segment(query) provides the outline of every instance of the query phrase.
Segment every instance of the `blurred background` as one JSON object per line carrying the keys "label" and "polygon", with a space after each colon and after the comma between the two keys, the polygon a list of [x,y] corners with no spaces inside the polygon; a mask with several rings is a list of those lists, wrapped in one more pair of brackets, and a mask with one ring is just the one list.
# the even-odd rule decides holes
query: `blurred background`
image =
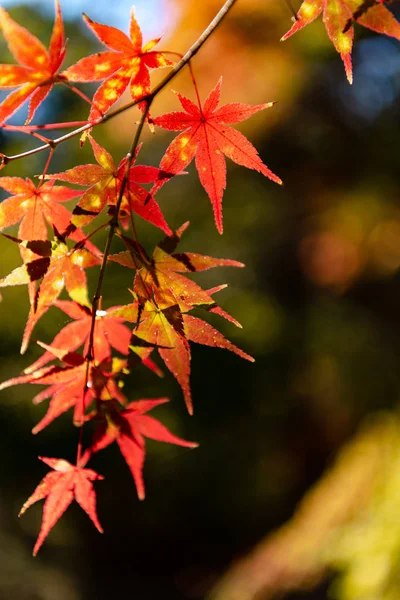
{"label": "blurred background", "polygon": [[[110,447],[89,464],[106,478],[97,484],[98,512],[106,533],[101,538],[75,503],[51,533],[36,560],[30,555],[43,513],[39,503],[18,521],[18,510],[48,469],[35,458],[40,455],[75,459],[77,436],[68,413],[35,437],[30,432],[47,407],[33,406],[30,386],[14,387],[1,393],[0,430],[0,599],[67,600],[122,598],[181,600],[251,600],[280,599],[395,600],[400,598],[400,421],[397,416],[400,393],[400,249],[399,147],[400,42],[356,27],[353,87],[346,82],[342,63],[329,40],[320,19],[283,44],[278,40],[291,27],[291,13],[283,0],[239,0],[229,16],[196,57],[193,66],[203,99],[223,74],[222,102],[279,103],[239,126],[258,149],[263,160],[286,183],[282,189],[255,172],[228,164],[228,186],[224,198],[224,236],[216,233],[210,203],[191,164],[190,175],[167,184],[157,196],[167,221],[174,228],[191,219],[180,249],[246,262],[246,270],[217,270],[198,275],[196,280],[207,288],[226,282],[230,284],[217,301],[243,324],[243,331],[215,317],[212,322],[232,341],[257,358],[254,366],[223,350],[193,347],[192,376],[195,415],[188,417],[178,385],[168,373],[163,381],[141,367],[133,372],[124,391],[131,400],[168,394],[172,403],[153,412],[178,435],[201,443],[194,451],[149,441],[145,468],[146,502],[139,503],[128,468],[116,448]],[[165,32],[159,48],[183,52],[196,40],[222,4],[222,0],[136,0],[137,16],[146,40]],[[131,1],[62,1],[69,44],[65,66],[102,47],[81,21],[80,13],[127,30]],[[3,293],[0,324],[0,381],[14,377],[41,354],[33,343],[24,357],[18,353],[29,304],[26,289],[8,288]],[[3,2],[1,6],[48,45],[54,14],[53,1]],[[81,100],[59,85],[36,115],[34,123],[86,119],[88,110]],[[120,161],[126,152],[134,132],[137,112],[123,114],[97,130],[96,139]],[[131,274],[114,264],[107,272],[104,307],[130,300]],[[93,161],[88,143],[81,151],[75,139],[54,154],[51,173]],[[157,165],[173,135],[157,129],[155,136],[146,131],[138,163]],[[33,337],[49,343],[68,317],[54,308],[40,322]],[[1,175],[33,176],[43,170],[45,155],[41,154],[12,164]],[[1,131],[0,151],[11,155],[35,145],[34,139]],[[19,250],[4,238],[0,239],[0,277],[19,265]],[[154,115],[178,108],[176,97],[166,89],[152,106]],[[139,222],[139,239],[150,252],[160,238],[158,230]],[[184,71],[171,86],[193,98],[190,78]],[[0,41],[1,62],[14,62],[2,37]],[[9,122],[24,123],[23,109]],[[93,268],[89,279],[92,291],[96,274]],[[94,239],[103,248],[104,234]],[[88,95],[96,88],[82,85]]]}

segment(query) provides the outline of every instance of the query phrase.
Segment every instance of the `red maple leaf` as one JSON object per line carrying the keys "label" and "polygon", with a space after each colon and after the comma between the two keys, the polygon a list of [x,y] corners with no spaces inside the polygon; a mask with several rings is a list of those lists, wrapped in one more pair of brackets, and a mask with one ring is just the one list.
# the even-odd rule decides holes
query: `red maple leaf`
{"label": "red maple leaf", "polygon": [[75,425],[82,425],[84,418],[84,412],[94,400],[100,400],[109,401],[115,397],[121,404],[126,404],[127,400],[124,395],[120,392],[116,378],[127,365],[126,360],[113,359],[105,360],[99,364],[92,364],[89,370],[88,385],[85,389],[87,367],[86,362],[82,356],[74,352],[68,352],[40,343],[40,345],[49,351],[53,356],[58,358],[63,362],[63,366],[53,365],[34,370],[30,367],[25,371],[29,373],[5,381],[0,384],[0,390],[16,385],[23,384],[47,385],[46,389],[38,393],[33,399],[33,404],[38,404],[45,400],[50,398],[49,406],[45,415],[33,429],[32,433],[37,434],[63,413],[74,407],[74,415],[73,420]]}
{"label": "red maple leaf", "polygon": [[[106,203],[111,209],[116,205],[125,167],[126,159],[123,159],[117,168],[110,154],[96,142],[90,135],[89,137],[97,164],[80,165],[64,172],[47,175],[47,179],[56,179],[70,183],[85,186],[90,186],[86,191],[73,211],[72,223],[79,227],[87,224],[102,211]],[[129,178],[124,193],[124,197],[121,205],[120,216],[123,222],[127,220],[131,210],[169,235],[171,232],[156,201],[148,191],[140,185],[167,179],[171,177],[156,167],[137,165],[133,164],[129,171]],[[136,158],[140,148],[139,147],[134,158]]]}
{"label": "red maple leaf", "polygon": [[[122,322],[126,320],[123,313],[129,313],[129,305],[112,307],[106,310],[97,310],[93,340],[93,352],[94,360],[98,363],[111,357],[111,347],[126,356],[129,352],[129,347],[132,331]],[[53,303],[75,321],[68,324],[59,332],[51,343],[51,347],[67,353],[75,350],[84,344],[84,356],[87,352],[92,319],[92,311],[87,307],[70,301],[58,300]],[[37,361],[24,370],[25,374],[32,373],[54,359],[53,351],[46,351]],[[143,357],[143,363],[160,377],[164,375],[149,357]]]}
{"label": "red maple leaf", "polygon": [[0,88],[11,88],[18,87],[19,89],[10,93],[0,105],[0,124],[4,122],[31,96],[26,124],[31,121],[36,110],[48,95],[54,84],[63,79],[57,74],[65,55],[65,49],[64,30],[59,0],[56,0],[56,16],[48,52],[39,39],[13,20],[4,9],[0,7],[0,25],[9,48],[19,65],[0,64]]}
{"label": "red maple leaf", "polygon": [[[128,355],[131,332],[126,325],[123,325],[123,318],[114,316],[113,311],[118,311],[122,308],[118,306],[105,310],[97,310],[93,341],[93,352],[95,361],[100,362],[110,357],[112,347],[122,354]],[[86,356],[89,338],[92,321],[92,311],[89,307],[65,300],[57,300],[52,304],[62,310],[74,320],[68,324],[59,332],[51,343],[52,347],[69,352],[73,351],[85,344],[83,352]],[[54,358],[53,353],[46,351],[25,373],[31,372],[42,367]]]}
{"label": "red maple leaf", "polygon": [[76,467],[63,459],[38,457],[53,470],[44,477],[33,493],[24,504],[19,514],[20,517],[32,504],[46,497],[43,509],[43,516],[41,529],[33,550],[33,555],[36,556],[46,537],[74,499],[75,499],[92,521],[99,532],[103,534],[103,530],[98,520],[96,509],[96,497],[92,481],[105,479],[93,470]]}
{"label": "red maple leaf", "polygon": [[353,77],[351,56],[354,36],[353,19],[356,18],[356,22],[376,32],[384,34],[400,39],[400,24],[389,10],[381,3],[377,3],[359,14],[363,0],[304,0],[297,14],[297,19],[291,28],[281,39],[283,41],[313,21],[322,13],[324,23],[329,37],[343,60],[348,81],[352,83]]}
{"label": "red maple leaf", "polygon": [[145,491],[142,473],[145,455],[145,437],[158,441],[176,444],[188,448],[195,448],[199,444],[184,440],[174,435],[163,425],[157,420],[145,414],[150,410],[159,405],[168,402],[167,398],[149,399],[132,402],[122,411],[118,411],[116,407],[112,411],[111,406],[107,412],[107,417],[96,429],[91,446],[87,449],[82,458],[82,464],[86,464],[91,454],[103,449],[112,443],[116,441],[130,469],[135,482],[139,499],[143,500],[145,496]]}
{"label": "red maple leaf", "polygon": [[[196,155],[196,166],[200,180],[212,203],[216,225],[219,232],[223,232],[222,215],[222,199],[226,184],[226,165],[224,155],[240,165],[256,170],[277,183],[282,184],[281,180],[262,162],[255,148],[239,131],[232,129],[229,125],[245,120],[259,111],[272,106],[271,103],[253,106],[239,103],[228,104],[218,107],[222,79],[221,78],[202,105],[197,106],[186,98],[177,94],[184,111],[165,114],[153,119],[154,124],[171,131],[184,131],[173,140],[161,161],[160,168],[169,173],[179,174],[192,160]],[[164,182],[160,181],[155,184],[152,191],[159,189]]]}
{"label": "red maple leaf", "polygon": [[143,98],[150,93],[150,77],[149,70],[173,65],[174,63],[165,57],[163,52],[152,51],[161,38],[154,39],[143,46],[142,34],[132,8],[130,26],[130,37],[114,27],[94,22],[85,13],[83,16],[87,24],[93,31],[102,43],[106,45],[111,50],[102,53],[98,53],[82,59],[67,69],[63,74],[69,81],[80,82],[85,82],[105,80],[97,90],[93,98],[89,121],[94,122],[106,112],[118,99],[130,83],[130,91],[133,101]]}

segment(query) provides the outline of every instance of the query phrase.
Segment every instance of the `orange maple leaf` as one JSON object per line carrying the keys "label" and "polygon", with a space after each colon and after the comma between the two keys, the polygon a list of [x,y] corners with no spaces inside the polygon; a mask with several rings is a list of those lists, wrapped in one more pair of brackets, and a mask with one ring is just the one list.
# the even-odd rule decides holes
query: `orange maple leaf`
{"label": "orange maple leaf", "polygon": [[[61,309],[74,320],[67,324],[56,336],[52,342],[50,351],[47,351],[36,361],[23,371],[28,374],[32,373],[54,359],[54,349],[62,350],[66,354],[75,350],[80,346],[84,345],[83,355],[87,355],[92,319],[92,310],[85,306],[66,300],[57,300],[52,304]],[[122,354],[127,355],[129,351],[129,345],[132,334],[131,330],[123,324],[125,311],[129,314],[130,306],[118,306],[103,310],[96,310],[95,325],[93,339],[93,350],[94,360],[98,363],[111,358],[111,347],[115,349]],[[151,359],[144,357],[142,362],[159,376],[163,376],[162,371],[155,365]]]}
{"label": "orange maple leaf", "polygon": [[[58,358],[63,364],[62,366],[52,365],[35,369],[35,363],[26,369],[24,374],[0,383],[0,390],[22,384],[44,385],[49,386],[37,394],[31,401],[36,405],[50,398],[50,402],[46,414],[32,430],[33,435],[39,433],[53,421],[74,406],[73,423],[80,427],[85,417],[84,412],[94,400],[103,400],[107,402],[114,398],[124,405],[128,402],[121,392],[116,379],[120,374],[122,370],[127,368],[127,361],[119,359],[106,359],[99,363],[92,364],[88,372],[86,360],[79,353],[68,351],[39,342],[37,343],[52,355],[52,360]],[[88,386],[85,387],[87,377]]]}
{"label": "orange maple leaf", "polygon": [[208,346],[230,350],[242,358],[254,363],[254,358],[243,351],[227,339],[217,330],[203,320],[181,312],[178,305],[170,306],[162,310],[148,300],[138,312],[139,324],[135,330],[132,339],[131,349],[140,356],[143,350],[147,350],[149,345],[157,349],[159,354],[166,366],[177,380],[182,390],[189,415],[193,413],[192,398],[190,384],[190,372],[191,354],[189,341]]}
{"label": "orange maple leaf", "polygon": [[10,88],[19,87],[16,91],[10,93],[0,105],[0,124],[4,122],[31,96],[26,124],[31,121],[36,110],[48,95],[54,84],[63,79],[57,74],[65,55],[65,45],[64,30],[59,0],[56,0],[56,16],[48,52],[37,37],[15,22],[4,9],[0,7],[0,25],[9,48],[19,65],[0,64],[0,88]]}
{"label": "orange maple leaf", "polygon": [[128,238],[124,237],[125,242],[129,244],[129,250],[109,256],[109,260],[130,268],[136,269],[133,289],[140,302],[144,303],[148,300],[153,300],[160,310],[178,304],[180,311],[188,311],[195,306],[200,306],[204,308],[211,306],[215,307],[215,303],[209,292],[204,290],[197,284],[181,274],[198,272],[221,266],[244,267],[243,263],[229,259],[220,259],[189,252],[179,253],[173,252],[190,223],[186,222],[171,235],[165,238],[156,246],[151,259],[147,254],[144,248]]}
{"label": "orange maple leaf", "polygon": [[353,78],[351,57],[354,35],[353,18],[358,23],[376,32],[384,34],[400,39],[400,24],[389,10],[381,2],[371,6],[366,10],[360,10],[361,6],[366,3],[362,0],[304,0],[297,14],[297,19],[291,28],[280,40],[283,41],[313,21],[322,13],[325,26],[329,37],[343,60],[348,81],[352,84]]}
{"label": "orange maple leaf", "polygon": [[83,15],[86,22],[103,44],[110,48],[110,51],[95,54],[82,59],[67,69],[63,74],[69,81],[84,82],[105,80],[96,91],[89,116],[89,121],[94,122],[100,117],[115,103],[130,84],[130,90],[133,101],[143,98],[150,93],[150,77],[149,70],[174,65],[173,61],[166,58],[163,52],[152,51],[161,38],[153,39],[143,46],[142,34],[132,8],[130,26],[130,37],[114,27],[92,21],[87,15]]}
{"label": "orange maple leaf", "polygon": [[[26,240],[47,240],[47,228],[45,220],[51,227],[55,226],[58,231],[63,232],[67,229],[71,219],[71,213],[59,203],[68,201],[81,195],[82,193],[63,186],[55,186],[53,181],[46,182],[41,185],[37,186],[28,178],[24,179],[17,177],[0,177],[0,187],[14,195],[1,202],[0,207],[0,230],[21,222],[18,232],[20,238]],[[76,241],[82,240],[84,236],[81,232],[74,231],[70,237]]]}

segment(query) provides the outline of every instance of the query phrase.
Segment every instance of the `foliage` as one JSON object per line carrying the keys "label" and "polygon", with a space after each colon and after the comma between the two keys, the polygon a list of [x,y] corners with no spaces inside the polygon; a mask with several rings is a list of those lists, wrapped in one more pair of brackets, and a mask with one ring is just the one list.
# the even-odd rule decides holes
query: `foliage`
{"label": "foliage", "polygon": [[[96,23],[84,14],[84,21],[111,50],[86,57],[59,74],[64,53],[64,33],[60,4],[56,1],[56,20],[48,54],[39,41],[1,9],[1,26],[12,53],[23,66],[0,66],[1,87],[23,86],[8,96],[0,106],[3,124],[32,95],[26,126],[55,83],[105,80],[93,95],[87,123],[79,132],[89,138],[97,164],[78,165],[64,172],[48,174],[56,142],[45,139],[50,154],[38,185],[18,177],[1,177],[0,186],[12,194],[1,206],[0,229],[19,223],[19,238],[7,237],[19,245],[22,264],[0,280],[0,287],[28,285],[30,309],[20,352],[25,352],[36,324],[52,306],[58,306],[76,321],[59,332],[51,345],[39,343],[47,351],[22,374],[1,384],[1,389],[23,383],[47,385],[34,399],[35,404],[49,398],[49,410],[32,432],[37,433],[70,408],[74,408],[74,422],[80,429],[76,467],[62,459],[44,459],[55,471],[46,476],[22,511],[39,499],[46,497],[42,527],[34,552],[38,551],[47,535],[74,497],[101,531],[94,508],[95,498],[91,482],[100,476],[84,467],[92,455],[116,440],[132,472],[140,499],[144,498],[143,476],[144,446],[143,436],[189,447],[198,445],[175,437],[155,419],[143,414],[166,400],[142,400],[131,403],[120,390],[123,378],[129,370],[127,361],[114,355],[114,350],[126,356],[130,351],[158,375],[160,371],[150,357],[155,349],[181,385],[189,413],[193,412],[190,384],[190,341],[230,350],[249,361],[254,360],[207,323],[188,313],[197,306],[240,325],[216,304],[212,296],[225,286],[206,291],[179,273],[189,273],[219,266],[244,266],[237,261],[213,258],[192,253],[173,254],[187,223],[173,234],[153,196],[162,184],[181,173],[196,153],[201,180],[213,203],[218,230],[222,233],[222,193],[225,186],[225,166],[222,153],[280,183],[280,179],[264,166],[253,146],[234,130],[223,125],[245,119],[266,106],[228,105],[216,111],[220,93],[220,82],[202,107],[197,107],[188,99],[179,97],[188,114],[169,114],[149,119],[149,110],[154,93],[150,88],[150,70],[175,65],[163,52],[152,51],[159,39],[153,40],[142,47],[142,35],[132,10],[130,24],[130,37],[113,27]],[[105,120],[105,115],[129,84],[133,105],[140,105],[142,116],[129,152],[117,167],[109,153],[96,142],[89,129]],[[189,145],[183,143],[182,134],[170,147],[159,167],[134,165],[140,148],[139,139],[145,121],[170,129],[192,128]],[[100,307],[100,292],[108,260],[134,270],[133,303],[105,310]],[[150,258],[138,240],[134,221],[137,214],[168,234]],[[109,233],[106,247],[103,253],[90,241],[91,233],[81,229],[106,210],[109,216]],[[90,303],[86,268],[100,266],[96,291]],[[82,447],[82,428],[88,422],[96,424],[93,440],[85,451]],[[123,242],[127,251],[114,255],[110,254],[111,241],[116,233]],[[57,185],[56,180],[88,188],[84,192]],[[59,203],[73,199],[79,199],[71,213]],[[65,286],[71,301],[58,300]],[[46,364],[54,360],[61,361],[62,366]],[[3,156],[3,167],[13,158]],[[151,192],[144,188],[145,184],[154,184]],[[26,129],[22,126],[19,131],[34,132],[35,128]],[[50,238],[45,219],[54,233]],[[188,63],[185,58],[174,72]]]}
{"label": "foliage", "polygon": [[[215,302],[214,295],[226,285],[204,289],[186,276],[215,267],[244,266],[241,262],[176,250],[187,223],[176,230],[168,224],[157,199],[158,191],[183,172],[194,158],[201,184],[211,200],[217,231],[223,233],[222,200],[226,185],[226,167],[224,155],[280,184],[281,180],[263,163],[251,142],[231,126],[274,104],[220,104],[221,79],[202,104],[190,60],[214,29],[207,30],[190,57],[175,61],[176,53],[153,50],[159,39],[143,44],[141,32],[133,12],[129,24],[129,37],[113,27],[97,23],[84,14],[85,23],[108,49],[84,58],[60,71],[66,48],[60,5],[56,0],[56,21],[48,50],[1,8],[0,23],[5,38],[18,65],[0,65],[0,86],[6,89],[18,87],[0,104],[0,119],[4,130],[23,132],[37,139],[42,145],[19,156],[2,156],[2,166],[40,151],[49,153],[37,185],[30,179],[7,176],[0,178],[0,186],[11,194],[0,206],[0,230],[19,224],[17,236],[5,235],[11,245],[18,247],[23,264],[1,278],[0,287],[27,285],[30,307],[20,352],[26,351],[36,325],[53,306],[72,319],[49,343],[38,342],[45,352],[19,375],[0,384],[0,389],[23,383],[47,386],[34,397],[34,404],[49,400],[47,413],[32,430],[36,434],[72,408],[74,424],[80,429],[76,465],[61,459],[42,459],[53,469],[39,485],[21,512],[38,499],[45,499],[42,528],[34,549],[35,553],[74,497],[101,532],[96,514],[93,481],[103,478],[86,466],[97,452],[116,442],[131,471],[140,500],[144,498],[143,468],[146,437],[191,448],[198,444],[180,439],[146,412],[168,401],[164,398],[131,401],[122,385],[129,374],[142,364],[159,377],[163,375],[157,354],[180,385],[189,414],[193,412],[190,378],[191,342],[228,349],[249,361],[254,360],[198,316],[199,310],[221,316],[239,327],[239,323]],[[303,2],[293,26],[284,40],[322,13],[327,31],[344,62],[348,79],[352,80],[351,54],[354,22],[398,38],[398,23],[384,2],[326,2]],[[348,599],[355,596],[353,568],[358,548],[346,554],[358,525],[345,526],[327,552],[324,543],[331,535],[329,515],[316,540],[312,537],[306,550],[311,562],[301,570],[301,540],[307,536],[301,526],[299,535],[288,536],[289,558],[292,551],[302,576],[286,580],[287,589],[313,585],[329,566],[347,570],[349,574],[337,587],[339,596]],[[86,121],[60,124],[30,125],[36,111],[56,83],[91,105]],[[125,158],[119,162],[96,140],[99,125],[135,106],[141,110],[135,136]],[[182,67],[189,66],[196,102],[177,92],[183,111],[155,115],[149,113],[154,99]],[[158,167],[138,163],[144,126],[180,132],[167,149]],[[92,150],[97,164],[80,164],[66,170],[51,168],[55,151],[66,141],[78,135]],[[107,266],[110,262],[131,270],[132,298],[128,304],[107,307]],[[168,236],[156,245],[152,256],[136,232],[137,215]],[[29,97],[28,121],[22,126],[10,125],[9,120]],[[103,81],[90,99],[74,83]],[[163,67],[171,69],[158,85],[151,87],[150,72]],[[99,229],[109,232],[104,249],[98,249],[91,239]],[[70,126],[73,132],[54,140],[46,137],[51,130]],[[309,514],[313,519],[325,503],[324,499],[310,503]],[[98,281],[94,292],[88,282],[85,270],[90,266]],[[126,88],[132,101],[111,110]],[[343,521],[353,516],[346,503],[352,500],[350,492],[344,499]],[[92,441],[83,447],[82,428],[93,430]],[[125,248],[112,254],[111,244],[117,242]],[[61,203],[76,200],[71,212]],[[340,473],[351,473],[348,460]],[[224,6],[229,10],[235,2],[226,2]],[[397,552],[395,533],[393,555]]]}

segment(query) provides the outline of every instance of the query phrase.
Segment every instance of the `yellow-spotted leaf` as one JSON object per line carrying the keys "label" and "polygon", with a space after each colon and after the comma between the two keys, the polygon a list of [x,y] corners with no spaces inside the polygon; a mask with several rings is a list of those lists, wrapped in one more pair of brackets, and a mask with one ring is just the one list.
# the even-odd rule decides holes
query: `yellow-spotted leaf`
{"label": "yellow-spotted leaf", "polygon": [[143,45],[141,32],[132,8],[130,26],[130,36],[111,26],[94,22],[88,16],[84,15],[85,22],[98,38],[110,50],[85,57],[67,69],[63,74],[69,81],[87,82],[104,80],[95,93],[89,117],[89,122],[94,122],[103,116],[112,105],[117,101],[128,86],[133,100],[140,100],[150,93],[150,70],[175,64],[161,52],[153,51],[154,46],[158,43],[160,38],[151,41]]}

